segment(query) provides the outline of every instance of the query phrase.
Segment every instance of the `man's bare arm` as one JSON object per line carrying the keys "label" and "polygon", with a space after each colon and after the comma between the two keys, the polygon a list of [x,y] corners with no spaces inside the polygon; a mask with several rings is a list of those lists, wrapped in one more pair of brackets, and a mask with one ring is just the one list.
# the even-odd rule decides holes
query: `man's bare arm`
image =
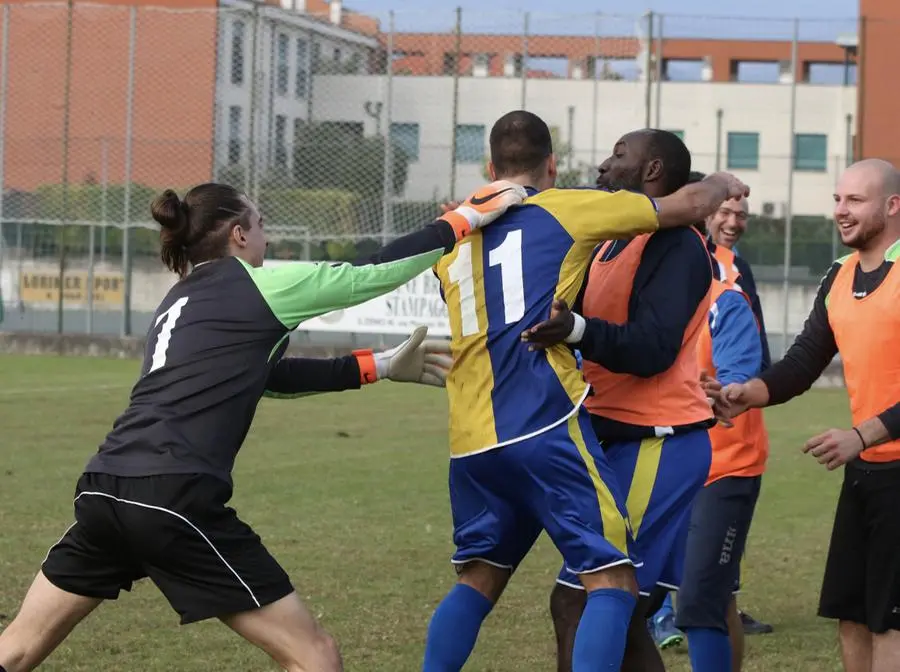
{"label": "man's bare arm", "polygon": [[671,195],[656,199],[658,210],[659,228],[671,228],[699,223],[717,210],[724,200],[749,196],[750,188],[730,173],[720,172],[710,175],[700,182],[687,185]]}

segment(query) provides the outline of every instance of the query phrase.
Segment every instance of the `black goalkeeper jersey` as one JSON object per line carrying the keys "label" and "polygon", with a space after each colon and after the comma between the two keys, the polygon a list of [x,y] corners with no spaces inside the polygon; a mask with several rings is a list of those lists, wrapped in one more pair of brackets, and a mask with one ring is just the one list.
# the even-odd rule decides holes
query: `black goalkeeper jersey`
{"label": "black goalkeeper jersey", "polygon": [[399,287],[431,267],[445,253],[453,249],[456,239],[450,224],[440,221],[393,242],[373,257],[356,263],[295,263],[257,269],[233,256],[201,264],[171,289],[155,313],[148,332],[141,374],[131,393],[130,403],[84,471],[130,477],[183,473],[208,473],[230,483],[234,461],[252,422],[258,402],[268,389],[278,393],[331,388],[328,381],[297,381],[292,388],[291,378],[299,373],[335,374],[334,367],[294,367],[291,360],[282,360],[290,332],[302,322],[331,311],[356,305]]}

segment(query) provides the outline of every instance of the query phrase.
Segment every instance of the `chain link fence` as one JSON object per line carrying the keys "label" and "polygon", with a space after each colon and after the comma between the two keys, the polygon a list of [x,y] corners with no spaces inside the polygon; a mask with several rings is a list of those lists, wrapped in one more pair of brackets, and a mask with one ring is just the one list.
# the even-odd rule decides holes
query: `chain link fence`
{"label": "chain link fence", "polygon": [[272,259],[347,259],[431,220],[444,200],[461,197],[488,178],[488,138],[493,121],[509,110],[525,107],[546,119],[553,131],[562,187],[591,184],[597,167],[623,133],[650,125],[679,133],[692,151],[695,170],[733,169],[753,186],[752,219],[739,250],[755,267],[773,340],[800,329],[820,275],[842,250],[829,217],[831,190],[842,168],[852,159],[856,108],[855,47],[837,45],[839,36],[856,33],[855,21],[795,21],[661,15],[562,14],[440,9],[369,16],[344,10],[343,16],[306,14],[272,5],[230,0],[214,10],[47,3],[0,5],[0,284],[4,329],[114,334],[143,334],[155,307],[176,278],[160,269],[157,228],[149,221],[149,202],[158,191],[214,180],[235,184],[257,201],[265,217]]}

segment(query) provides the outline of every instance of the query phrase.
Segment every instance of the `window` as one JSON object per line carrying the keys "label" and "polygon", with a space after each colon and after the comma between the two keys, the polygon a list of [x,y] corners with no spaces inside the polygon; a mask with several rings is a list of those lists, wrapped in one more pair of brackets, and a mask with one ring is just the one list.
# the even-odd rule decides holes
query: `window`
{"label": "window", "polygon": [[458,69],[456,54],[449,52],[445,52],[443,59],[443,75],[452,75],[456,73]]}
{"label": "window", "polygon": [[340,62],[341,60],[341,50],[338,48],[334,48],[333,51],[333,59],[331,59],[335,62]]}
{"label": "window", "polygon": [[794,141],[794,169],[798,171],[817,171],[824,172],[827,167],[827,136],[823,134],[796,134]]}
{"label": "window", "polygon": [[279,96],[283,96],[287,95],[289,78],[289,66],[288,62],[289,42],[289,37],[284,34],[278,34],[277,41],[277,59],[276,82],[276,90]]}
{"label": "window", "polygon": [[667,131],[675,135],[684,142],[684,136],[685,134],[684,130],[681,130],[667,129]]}
{"label": "window", "polygon": [[241,106],[230,106],[229,111],[228,153],[228,164],[235,164],[239,163],[241,159],[241,133],[242,111]]}
{"label": "window", "polygon": [[288,156],[286,141],[287,119],[284,115],[276,115],[275,120],[275,164],[279,167],[286,167]]}
{"label": "window", "polygon": [[752,132],[729,132],[727,136],[727,169],[758,170],[759,156],[759,134]]}
{"label": "window", "polygon": [[485,133],[485,127],[482,125],[467,125],[463,124],[456,127],[455,138],[457,163],[480,163],[484,157]]}
{"label": "window", "polygon": [[295,85],[295,95],[297,99],[303,99],[307,97],[308,83],[308,43],[302,39],[298,39],[296,46],[296,62]]}
{"label": "window", "polygon": [[473,58],[472,74],[477,77],[484,77],[488,76],[490,68],[490,54],[484,53],[476,53]]}
{"label": "window", "polygon": [[244,59],[245,25],[242,21],[233,21],[232,26],[231,57],[231,83],[235,85],[242,85],[244,80]]}
{"label": "window", "polygon": [[410,161],[417,161],[419,157],[419,125],[416,123],[392,123],[390,133],[392,144],[404,152]]}

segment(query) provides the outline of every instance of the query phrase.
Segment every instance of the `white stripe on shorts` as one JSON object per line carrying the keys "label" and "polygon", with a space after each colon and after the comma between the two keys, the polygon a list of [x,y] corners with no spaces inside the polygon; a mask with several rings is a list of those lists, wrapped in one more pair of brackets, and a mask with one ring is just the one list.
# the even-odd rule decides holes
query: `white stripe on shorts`
{"label": "white stripe on shorts", "polygon": [[195,525],[185,517],[177,513],[166,508],[123,499],[101,492],[86,491],[80,493],[75,499],[75,501],[86,495],[104,497],[120,503],[128,504],[147,509],[166,513],[182,521],[195,531],[207,544],[226,567],[246,590],[257,607],[261,606],[259,602],[251,589],[248,585],[222,555],[207,536]]}

